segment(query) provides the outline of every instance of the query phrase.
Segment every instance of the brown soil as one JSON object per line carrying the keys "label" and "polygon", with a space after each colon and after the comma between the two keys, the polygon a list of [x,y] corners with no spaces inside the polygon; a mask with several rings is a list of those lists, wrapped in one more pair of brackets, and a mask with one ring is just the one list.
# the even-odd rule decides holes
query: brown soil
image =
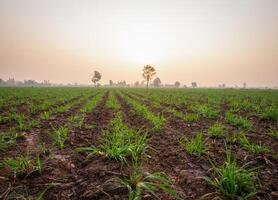
{"label": "brown soil", "polygon": [[[43,167],[41,173],[34,173],[19,179],[7,175],[7,171],[1,170],[0,179],[0,199],[4,199],[13,194],[27,194],[34,198],[47,187],[48,189],[43,199],[50,200],[57,199],[62,200],[93,199],[97,200],[116,199],[121,200],[128,199],[126,189],[119,187],[115,177],[126,177],[130,172],[130,168],[103,156],[95,156],[88,158],[88,153],[76,153],[75,148],[80,147],[99,146],[101,141],[102,132],[109,129],[109,122],[114,117],[116,112],[106,107],[109,92],[106,93],[93,111],[85,115],[85,126],[71,127],[68,121],[68,117],[81,114],[80,109],[86,102],[80,102],[67,112],[53,116],[50,120],[44,121],[41,126],[25,133],[25,139],[18,142],[17,146],[0,155],[1,160],[5,157],[14,157],[25,152],[33,159],[38,153],[39,149],[38,144],[45,143],[50,155],[41,155],[42,165]],[[148,146],[147,155],[142,164],[142,169],[147,172],[164,172],[172,181],[174,188],[182,199],[197,199],[207,194],[204,199],[212,199],[217,196],[221,198],[203,178],[211,175],[209,158],[218,164],[224,163],[225,155],[225,145],[223,139],[208,138],[207,129],[217,120],[202,118],[195,123],[187,123],[161,108],[154,108],[151,101],[145,98],[142,102],[143,96],[128,96],[143,103],[149,110],[158,115],[163,114],[167,121],[162,130],[157,133],[153,132],[151,123],[135,112],[122,95],[117,94],[116,98],[121,106],[125,122],[130,128],[139,130],[148,134]],[[231,145],[233,153],[237,155],[239,164],[250,162],[250,166],[261,166],[259,173],[262,186],[258,195],[258,199],[276,199],[278,188],[278,164],[274,154],[254,155],[235,145]],[[188,155],[179,143],[179,139],[193,137],[198,131],[202,131],[207,139],[209,149],[206,154],[199,157]],[[273,151],[277,153],[277,142],[267,136],[261,136],[259,132],[268,127],[274,127],[273,122],[261,121],[254,118],[255,129],[247,135],[251,139],[268,145]],[[64,126],[70,127],[70,138],[63,150],[53,147],[51,138],[49,134],[53,126]],[[218,120],[227,126],[230,132],[239,131],[235,128],[226,124],[222,114]],[[164,200],[170,200],[174,198],[159,191],[160,198]],[[178,111],[186,113],[186,108],[177,106]],[[154,199],[146,195],[143,199]]]}
{"label": "brown soil", "polygon": [[[149,110],[159,115],[163,113],[167,120],[167,122],[160,134],[153,134],[149,141],[149,145],[154,149],[152,157],[147,163],[149,164],[149,169],[154,169],[158,171],[165,171],[174,183],[175,189],[180,192],[180,196],[186,199],[195,199],[203,196],[206,194],[213,193],[214,189],[204,181],[204,177],[210,175],[210,166],[209,159],[218,164],[218,165],[223,163],[225,159],[225,144],[223,139],[213,139],[208,137],[207,132],[208,128],[216,121],[219,121],[227,127],[231,133],[240,131],[224,122],[224,116],[221,115],[218,120],[207,119],[203,118],[194,123],[187,123],[171,114],[166,112],[161,109],[152,107],[152,103],[148,99],[141,96],[135,97],[129,94],[124,94],[135,100],[139,101],[147,106]],[[265,134],[261,134],[267,126],[273,128],[277,127],[272,121],[265,121],[263,122],[253,117],[252,123],[255,124],[255,128],[247,135],[252,142],[266,145],[271,148],[273,153],[255,155],[242,149],[236,145],[231,146],[233,153],[235,154],[240,165],[250,163],[249,167],[260,167],[259,172],[259,176],[262,186],[258,194],[258,198],[263,199],[275,199],[275,193],[272,191],[278,191],[278,180],[275,178],[278,174],[278,161],[275,157],[275,152],[277,152],[277,141]],[[207,138],[207,144],[209,148],[207,154],[198,158],[187,154],[178,142],[180,138],[184,137],[189,138],[195,135],[198,131],[202,131]],[[207,196],[208,200],[213,197]],[[182,107],[179,111],[184,111]]]}

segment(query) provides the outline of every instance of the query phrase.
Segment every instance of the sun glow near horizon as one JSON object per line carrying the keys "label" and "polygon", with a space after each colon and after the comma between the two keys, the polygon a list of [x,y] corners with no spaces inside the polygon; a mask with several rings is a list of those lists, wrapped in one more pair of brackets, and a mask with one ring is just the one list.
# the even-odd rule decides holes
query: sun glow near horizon
{"label": "sun glow near horizon", "polygon": [[111,1],[107,0],[75,1],[49,1],[31,0],[27,1],[13,0],[2,0],[0,4],[0,31],[0,71],[3,78],[14,77],[21,80],[28,78],[42,80],[46,79],[55,82],[67,82],[90,83],[88,77],[93,70],[100,70],[103,74],[102,82],[106,83],[110,80],[124,80],[131,82],[142,79],[141,72],[143,66],[147,64],[154,65],[157,69],[158,75],[164,83],[178,80],[185,83],[192,81],[201,82],[202,85],[216,85],[220,83],[235,84],[246,82],[251,85],[277,85],[278,63],[278,12],[278,1],[273,0],[261,1],[257,0],[235,1],[222,0],[194,1],[169,0],[161,1],[134,1],[128,0]]}

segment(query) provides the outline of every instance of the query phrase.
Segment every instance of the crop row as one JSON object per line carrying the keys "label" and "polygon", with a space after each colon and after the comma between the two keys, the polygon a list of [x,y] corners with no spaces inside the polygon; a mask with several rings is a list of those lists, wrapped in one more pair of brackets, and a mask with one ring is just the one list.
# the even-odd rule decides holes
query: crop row
{"label": "crop row", "polygon": [[[224,165],[220,165],[212,162],[212,172],[211,177],[207,177],[206,180],[220,191],[225,196],[232,199],[240,197],[246,199],[250,198],[256,194],[260,186],[258,175],[259,173],[257,168],[253,168],[249,166],[241,166],[237,164],[236,155],[232,156],[230,150],[226,150],[227,157]],[[268,147],[263,145],[254,143],[249,140],[242,130],[238,133],[228,134],[230,130],[220,123],[216,122],[206,131],[209,137],[224,139],[227,145],[237,145],[249,152],[253,154],[263,154],[272,152]],[[186,137],[180,139],[179,143],[189,155],[196,156],[206,155],[210,147],[202,132],[198,132],[196,135],[190,138]],[[249,121],[238,115],[227,112],[225,118],[227,123],[243,130],[249,131],[248,130],[252,129],[252,125]],[[140,98],[131,96],[133,95],[126,95],[125,99],[131,98],[135,101],[140,102],[144,102]],[[185,115],[172,109],[171,113],[181,118]],[[153,103],[155,107],[160,107],[160,103]],[[271,132],[273,138],[277,132],[275,130]],[[170,111],[166,107],[165,110]],[[244,183],[240,182],[244,180]]]}

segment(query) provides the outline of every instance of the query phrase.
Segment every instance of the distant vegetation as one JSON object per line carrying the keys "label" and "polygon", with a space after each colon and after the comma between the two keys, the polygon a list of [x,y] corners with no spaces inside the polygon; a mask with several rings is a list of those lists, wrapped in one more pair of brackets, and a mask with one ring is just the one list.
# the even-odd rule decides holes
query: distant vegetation
{"label": "distant vegetation", "polygon": [[142,75],[145,80],[146,80],[147,84],[147,89],[149,86],[149,81],[153,79],[152,78],[156,75],[156,71],[155,68],[149,65],[145,65],[143,69],[143,73]]}
{"label": "distant vegetation", "polygon": [[99,82],[102,76],[100,72],[96,71],[94,71],[94,75],[93,75],[92,79],[91,79],[95,86],[96,87],[97,82]]}
{"label": "distant vegetation", "polygon": [[[149,65],[144,65],[143,70],[142,77],[143,75],[143,80],[139,81],[138,80],[132,83],[128,83],[124,80],[118,81],[109,80],[108,84],[101,84],[100,81],[102,78],[102,74],[98,71],[94,71],[91,80],[95,87],[111,87],[130,88],[130,87],[141,88],[188,88],[186,87],[196,88],[200,87],[195,80],[187,85],[179,81],[178,80],[172,83],[163,83],[161,79],[157,76],[157,71],[153,66]],[[34,80],[30,80],[18,81],[13,78],[10,78],[6,81],[0,78],[0,87],[5,87],[20,86],[31,87],[35,86],[37,87],[44,86],[48,87],[53,86],[67,86],[71,87],[76,86],[91,86],[88,84],[69,83],[67,84],[59,84],[51,83],[48,79],[41,82],[38,82]],[[228,86],[224,83],[222,83],[210,88],[239,88],[243,89],[247,88],[247,83],[243,82],[241,87],[236,85]],[[260,89],[267,89],[267,87],[260,87]],[[277,89],[276,85],[273,89]],[[205,87],[206,86],[200,86]]]}

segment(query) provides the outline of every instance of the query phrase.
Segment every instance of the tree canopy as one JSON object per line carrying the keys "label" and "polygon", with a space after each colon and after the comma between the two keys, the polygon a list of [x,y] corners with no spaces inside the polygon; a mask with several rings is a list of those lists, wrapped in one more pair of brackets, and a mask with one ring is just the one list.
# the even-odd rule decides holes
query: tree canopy
{"label": "tree canopy", "polygon": [[143,73],[142,75],[145,80],[146,80],[147,84],[147,89],[149,85],[149,81],[153,79],[152,78],[156,75],[156,71],[155,68],[149,65],[145,65],[143,69]]}
{"label": "tree canopy", "polygon": [[96,86],[96,83],[100,80],[102,76],[100,72],[96,71],[94,71],[94,75],[93,75],[92,79],[91,79],[95,86]]}

